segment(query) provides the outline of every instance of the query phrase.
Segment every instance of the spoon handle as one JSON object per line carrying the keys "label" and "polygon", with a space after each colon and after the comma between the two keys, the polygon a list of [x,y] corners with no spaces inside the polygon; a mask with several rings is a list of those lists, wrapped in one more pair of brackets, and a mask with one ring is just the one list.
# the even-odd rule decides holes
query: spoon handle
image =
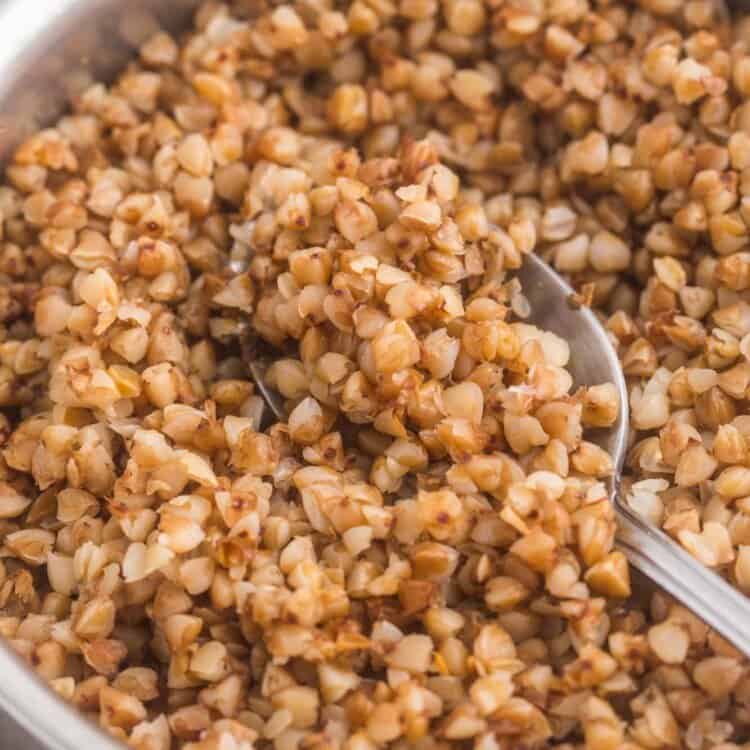
{"label": "spoon handle", "polygon": [[713,571],[705,567],[661,531],[646,522],[618,498],[616,505],[618,516],[617,544],[632,564],[654,582],[679,601],[738,649],[746,656],[750,657],[750,599],[739,592]]}

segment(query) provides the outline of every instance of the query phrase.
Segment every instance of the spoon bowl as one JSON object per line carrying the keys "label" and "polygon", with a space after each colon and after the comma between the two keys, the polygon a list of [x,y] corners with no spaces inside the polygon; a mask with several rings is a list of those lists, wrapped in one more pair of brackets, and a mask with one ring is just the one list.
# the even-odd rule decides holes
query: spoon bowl
{"label": "spoon bowl", "polygon": [[620,479],[627,449],[629,426],[628,391],[619,359],[606,331],[591,309],[571,305],[573,290],[562,277],[538,256],[530,254],[517,275],[531,308],[530,322],[563,338],[570,344],[571,358],[568,367],[576,386],[587,386],[610,382],[616,386],[620,401],[619,415],[614,427],[600,431],[593,439],[611,455],[615,471],[610,483],[610,492],[618,520],[617,544],[634,566],[704,621],[750,658],[750,600],[735,589],[717,574],[701,564],[673,540],[634,511],[626,502],[620,487]]}
{"label": "spoon bowl", "polygon": [[566,367],[573,379],[574,387],[594,385],[609,382],[614,384],[617,389],[620,405],[617,421],[610,429],[591,430],[592,439],[609,453],[615,465],[615,473],[619,477],[625,458],[629,429],[628,392],[619,359],[607,333],[591,309],[575,305],[572,300],[574,291],[556,271],[539,257],[533,254],[526,257],[523,265],[516,276],[520,282],[523,294],[528,300],[531,312],[528,321],[543,330],[550,331],[568,342],[572,356]]}

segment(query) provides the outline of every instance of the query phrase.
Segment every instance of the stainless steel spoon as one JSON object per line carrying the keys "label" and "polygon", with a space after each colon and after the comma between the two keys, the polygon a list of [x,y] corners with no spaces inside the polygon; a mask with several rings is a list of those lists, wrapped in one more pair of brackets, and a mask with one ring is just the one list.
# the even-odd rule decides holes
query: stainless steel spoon
{"label": "stainless steel spoon", "polygon": [[[634,566],[704,621],[750,658],[750,601],[715,573],[702,565],[660,530],[642,518],[627,505],[620,490],[620,478],[626,452],[629,426],[628,392],[618,357],[601,323],[588,308],[571,306],[570,300],[573,290],[551,267],[535,255],[530,255],[517,275],[531,308],[530,322],[567,340],[572,351],[568,368],[577,386],[612,382],[617,387],[620,400],[619,418],[613,428],[599,431],[597,442],[611,454],[616,469],[609,488],[618,519],[617,544]],[[283,399],[263,381],[268,360],[248,361],[249,371],[266,403],[278,419],[285,419]]]}
{"label": "stainless steel spoon", "polygon": [[591,385],[607,382],[613,382],[618,389],[621,407],[617,423],[610,429],[601,431],[598,442],[612,455],[615,471],[611,486],[612,499],[618,518],[617,544],[634,566],[704,621],[750,658],[750,600],[714,572],[706,568],[669,537],[640,516],[626,502],[619,485],[626,452],[629,426],[628,392],[618,357],[603,327],[590,309],[572,307],[569,300],[573,290],[551,267],[535,255],[529,255],[518,275],[523,291],[530,304],[532,322],[541,328],[552,331],[569,342],[572,355],[568,366],[576,385]]}

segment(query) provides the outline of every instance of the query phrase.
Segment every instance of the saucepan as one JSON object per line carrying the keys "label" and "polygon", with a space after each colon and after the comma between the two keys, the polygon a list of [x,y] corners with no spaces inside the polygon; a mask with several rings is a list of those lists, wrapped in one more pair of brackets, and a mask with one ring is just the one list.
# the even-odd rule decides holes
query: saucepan
{"label": "saucepan", "polygon": [[[0,29],[4,30],[0,54],[0,167],[23,137],[47,125],[61,112],[67,102],[94,81],[110,78],[158,27],[177,30],[186,23],[199,0],[0,0]],[[0,709],[7,718],[5,727],[0,721],[0,745],[11,748],[62,750],[116,750],[119,746],[55,695],[5,645],[0,643]],[[660,552],[665,543],[655,530],[647,530],[631,519],[624,526],[620,541],[634,564],[680,599],[680,590],[691,593],[694,600],[692,608],[745,652],[746,637],[738,623],[743,621],[749,603],[726,585],[726,611],[722,616],[711,617],[710,597],[717,584],[682,552]],[[622,453],[625,444],[624,427],[614,448]],[[548,273],[535,260],[536,278]],[[545,328],[555,329],[554,320],[545,320]],[[721,621],[730,621],[730,625],[722,630]],[[625,396],[624,380],[620,392]]]}

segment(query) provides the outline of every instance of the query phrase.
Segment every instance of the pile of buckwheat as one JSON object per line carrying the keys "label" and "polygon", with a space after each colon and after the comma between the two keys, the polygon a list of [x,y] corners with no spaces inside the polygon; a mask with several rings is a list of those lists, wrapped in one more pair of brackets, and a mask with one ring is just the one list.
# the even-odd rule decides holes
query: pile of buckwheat
{"label": "pile of buckwheat", "polygon": [[[0,633],[60,695],[137,750],[530,750],[537,748],[730,750],[750,741],[750,669],[738,653],[687,611],[631,574],[614,542],[615,519],[606,488],[613,460],[590,439],[590,429],[612,426],[620,408],[612,384],[573,388],[567,342],[530,324],[528,305],[512,273],[534,251],[571,279],[582,301],[597,309],[619,350],[630,391],[632,426],[626,485],[629,502],[698,558],[750,594],[750,203],[750,20],[730,19],[721,3],[708,0],[357,0],[335,7],[323,0],[279,4],[239,1],[202,5],[186,37],[153,34],[115,85],[94,84],[73,102],[72,113],[19,146],[0,190],[0,555]],[[267,376],[289,407],[288,422],[272,424],[240,353],[255,338],[279,353]]]}

